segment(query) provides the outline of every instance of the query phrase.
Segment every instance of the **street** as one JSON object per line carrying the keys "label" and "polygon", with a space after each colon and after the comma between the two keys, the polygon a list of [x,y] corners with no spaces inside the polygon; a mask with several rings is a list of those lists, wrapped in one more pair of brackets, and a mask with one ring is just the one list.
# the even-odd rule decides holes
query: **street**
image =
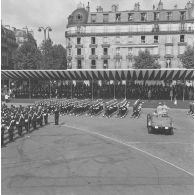
{"label": "street", "polygon": [[171,109],[170,114],[174,122],[174,135],[152,134],[148,134],[146,124],[146,114],[153,112],[153,109],[145,108],[139,119],[130,119],[128,115],[125,119],[120,119],[113,117],[109,119],[100,116],[94,117],[84,116],[60,116],[60,125],[55,126],[53,116],[50,116],[50,124],[18,139],[14,142],[1,149],[2,161],[2,195],[45,194],[43,195],[66,194],[82,195],[91,194],[138,194],[142,195],[161,194],[159,195],[176,194],[187,195],[193,194],[193,174],[194,142],[193,118],[186,115],[187,110],[183,109]]}

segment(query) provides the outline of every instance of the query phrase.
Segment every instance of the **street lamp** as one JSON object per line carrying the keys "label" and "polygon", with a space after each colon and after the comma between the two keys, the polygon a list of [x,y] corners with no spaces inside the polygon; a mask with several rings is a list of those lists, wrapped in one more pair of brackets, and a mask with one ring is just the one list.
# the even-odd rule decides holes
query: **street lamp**
{"label": "street lamp", "polygon": [[43,29],[44,33],[44,42],[46,42],[46,32],[48,29],[48,40],[49,38],[49,32],[52,31],[51,27],[49,26],[45,27],[45,28],[41,26],[41,28],[40,26],[38,30],[40,33]]}
{"label": "street lamp", "polygon": [[40,33],[43,29],[44,33],[44,51],[45,49],[44,54],[44,64],[46,67],[46,56],[45,58],[46,52],[46,31],[48,31],[48,40],[49,38],[49,32],[52,31],[51,27],[49,26],[45,27],[45,28],[41,26],[41,27],[38,28],[38,30]]}

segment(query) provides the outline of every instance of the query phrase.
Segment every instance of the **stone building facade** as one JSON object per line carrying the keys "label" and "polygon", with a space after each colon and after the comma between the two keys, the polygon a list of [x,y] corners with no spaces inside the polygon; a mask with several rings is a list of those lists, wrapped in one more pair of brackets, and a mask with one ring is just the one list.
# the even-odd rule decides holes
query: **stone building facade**
{"label": "stone building facade", "polygon": [[119,11],[118,5],[113,5],[110,11],[104,11],[101,6],[97,7],[97,12],[91,12],[89,5],[87,7],[79,6],[68,18],[68,22],[67,29],[65,33],[66,40],[67,56],[68,68],[71,69],[121,69],[133,68],[133,56],[136,56],[140,50],[148,49],[153,56],[154,56],[161,66],[161,68],[183,68],[178,56],[184,53],[186,46],[194,44],[193,28],[194,20],[194,4],[190,2],[187,3],[184,9],[179,9],[175,5],[173,9],[163,9],[163,3],[161,0],[156,8],[153,4],[153,9],[149,10],[142,10],[139,3],[135,3],[133,10],[125,11]]}

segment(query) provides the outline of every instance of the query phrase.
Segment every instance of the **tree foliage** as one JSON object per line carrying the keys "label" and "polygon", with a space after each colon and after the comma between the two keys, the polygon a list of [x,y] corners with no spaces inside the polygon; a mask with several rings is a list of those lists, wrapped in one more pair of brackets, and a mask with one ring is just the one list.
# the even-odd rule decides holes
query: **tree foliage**
{"label": "tree foliage", "polygon": [[16,50],[13,56],[14,69],[26,69],[24,70],[29,69],[39,69],[41,66],[42,60],[42,56],[40,50],[36,47],[37,46],[33,44],[29,41],[27,41],[23,43],[23,45]]}
{"label": "tree foliage", "polygon": [[50,40],[46,40],[48,41],[42,43],[40,48],[45,61],[44,62],[42,68],[43,69],[67,69],[66,54],[66,50],[61,44],[55,45],[52,44],[54,43]]}
{"label": "tree foliage", "polygon": [[137,69],[157,69],[161,67],[159,63],[157,62],[156,62],[155,58],[151,55],[149,51],[147,49],[144,51],[139,51],[139,52],[138,56],[134,56],[134,63],[133,67]]}
{"label": "tree foliage", "polygon": [[194,47],[188,46],[187,46],[185,51],[184,54],[183,53],[180,57],[180,59],[182,63],[184,68],[190,69],[194,69]]}

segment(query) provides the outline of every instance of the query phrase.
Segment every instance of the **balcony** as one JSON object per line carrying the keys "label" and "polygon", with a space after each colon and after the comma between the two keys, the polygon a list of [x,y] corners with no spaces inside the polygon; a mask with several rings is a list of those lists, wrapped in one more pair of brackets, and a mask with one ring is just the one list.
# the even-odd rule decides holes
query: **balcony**
{"label": "balcony", "polygon": [[165,46],[173,46],[173,43],[169,42],[171,43],[165,43]]}
{"label": "balcony", "polygon": [[70,61],[72,60],[72,56],[67,56],[67,60]]}
{"label": "balcony", "polygon": [[110,47],[110,44],[108,43],[104,43],[103,42],[102,47]]}
{"label": "balcony", "polygon": [[83,48],[83,44],[77,44],[76,43],[75,48]]}
{"label": "balcony", "polygon": [[187,46],[187,42],[178,42],[178,46]]}
{"label": "balcony", "polygon": [[84,56],[82,55],[77,55],[76,54],[75,59],[79,60],[83,60],[84,58]]}
{"label": "balcony", "polygon": [[91,65],[91,69],[96,69],[96,65]]}
{"label": "balcony", "polygon": [[96,55],[91,55],[90,54],[89,59],[95,60],[98,59],[98,56]]}
{"label": "balcony", "polygon": [[101,59],[105,60],[110,59],[110,55],[103,55],[102,54]]}
{"label": "balcony", "polygon": [[132,54],[128,54],[126,57],[126,59],[131,60],[133,59],[133,55]]}
{"label": "balcony", "polygon": [[114,59],[118,59],[118,60],[122,59],[122,56],[120,54],[116,54],[114,57]]}
{"label": "balcony", "polygon": [[165,54],[164,58],[172,58],[175,57],[171,54]]}
{"label": "balcony", "polygon": [[97,44],[90,44],[89,47],[92,48],[97,48]]}

